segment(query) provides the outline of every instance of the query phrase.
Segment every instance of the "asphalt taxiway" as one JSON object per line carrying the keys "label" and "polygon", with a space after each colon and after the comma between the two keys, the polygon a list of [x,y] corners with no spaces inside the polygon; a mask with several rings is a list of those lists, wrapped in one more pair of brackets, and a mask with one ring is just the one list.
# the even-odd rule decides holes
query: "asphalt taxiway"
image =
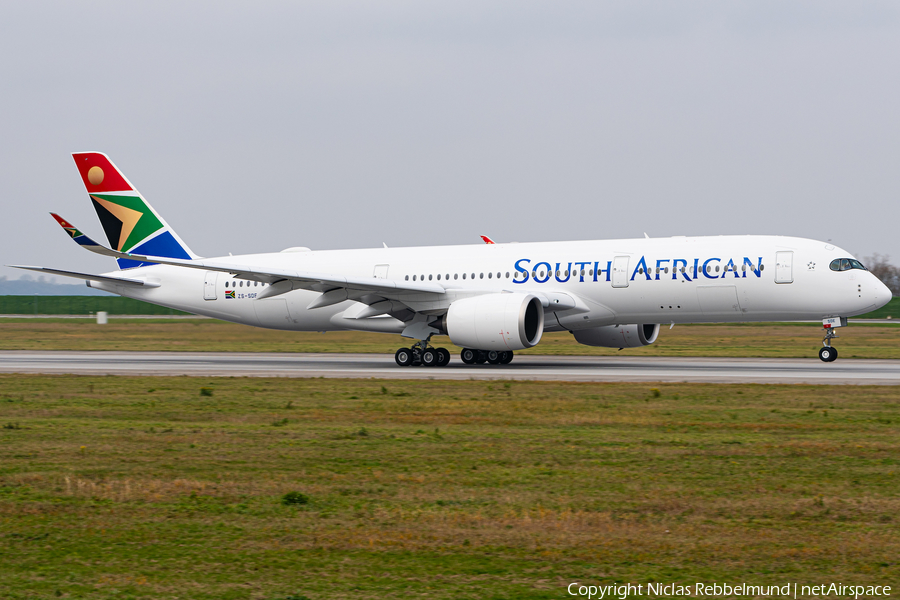
{"label": "asphalt taxiway", "polygon": [[480,379],[603,382],[655,381],[664,382],[854,384],[900,385],[900,360],[879,360],[839,359],[832,363],[824,363],[816,358],[801,359],[649,357],[607,356],[516,356],[514,362],[505,366],[467,366],[454,356],[452,362],[445,368],[397,367],[392,356],[377,354],[283,353],[110,352],[25,351],[2,351],[0,355],[0,373],[26,373],[100,375],[179,375],[200,376],[307,377],[448,380]]}

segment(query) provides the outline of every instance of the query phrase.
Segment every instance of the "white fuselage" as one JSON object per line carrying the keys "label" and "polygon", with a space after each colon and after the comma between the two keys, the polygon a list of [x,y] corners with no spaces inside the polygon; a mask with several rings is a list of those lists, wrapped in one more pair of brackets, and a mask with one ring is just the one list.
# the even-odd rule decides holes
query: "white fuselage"
{"label": "white fuselage", "polygon": [[[395,248],[318,251],[298,251],[227,257],[228,262],[307,272],[339,273],[346,277],[425,281],[446,288],[438,301],[433,294],[407,293],[401,302],[416,312],[437,315],[444,313],[452,301],[482,294],[508,291],[529,292],[548,299],[544,331],[578,330],[613,324],[783,321],[855,316],[882,306],[890,299],[890,291],[872,274],[863,270],[833,271],[828,266],[835,258],[851,258],[848,252],[821,241],[781,236],[718,236]],[[128,269],[128,278],[157,283],[160,287],[140,288],[93,282],[94,287],[164,306],[234,322],[270,328],[304,331],[353,330],[399,333],[405,325],[389,315],[354,319],[374,298],[345,301],[319,308],[307,308],[322,292],[298,290],[270,298],[257,299],[265,284],[238,279],[228,274],[161,265]]]}

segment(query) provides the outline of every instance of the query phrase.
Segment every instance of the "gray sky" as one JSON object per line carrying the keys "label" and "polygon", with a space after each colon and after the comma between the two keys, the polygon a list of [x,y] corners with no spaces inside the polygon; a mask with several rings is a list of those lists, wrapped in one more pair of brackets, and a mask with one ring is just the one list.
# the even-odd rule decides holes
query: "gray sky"
{"label": "gray sky", "polygon": [[[860,256],[886,252],[900,264],[900,6],[895,2],[466,2],[150,2],[6,2],[0,8],[0,147],[4,236],[0,240],[0,264],[33,264],[97,272],[114,268],[113,261],[78,250],[46,213],[54,209],[97,239],[106,241],[69,154],[85,150],[105,151],[196,253],[206,256],[280,250],[293,245],[327,248],[472,243],[483,233],[503,241],[752,233],[826,238]],[[21,272],[2,267],[0,274],[17,278]]]}

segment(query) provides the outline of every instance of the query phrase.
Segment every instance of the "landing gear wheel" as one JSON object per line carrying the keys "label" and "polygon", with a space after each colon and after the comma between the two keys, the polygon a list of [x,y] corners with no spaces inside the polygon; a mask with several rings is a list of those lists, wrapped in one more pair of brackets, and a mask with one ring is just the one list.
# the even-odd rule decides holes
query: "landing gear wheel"
{"label": "landing gear wheel", "polygon": [[838,352],[836,348],[828,346],[819,349],[819,358],[824,362],[832,362],[838,358]]}
{"label": "landing gear wheel", "polygon": [[506,351],[501,353],[502,357],[499,363],[504,365],[508,364],[513,360],[514,354],[512,351]]}
{"label": "landing gear wheel", "polygon": [[437,366],[442,367],[448,365],[451,359],[450,352],[444,348],[437,348],[436,352],[438,356]]}
{"label": "landing gear wheel", "polygon": [[486,354],[486,358],[488,363],[494,365],[500,364],[502,356],[501,357],[502,353],[497,351],[488,351],[484,354]]}
{"label": "landing gear wheel", "polygon": [[464,364],[470,365],[475,364],[478,356],[478,351],[466,348],[461,351],[460,357]]}
{"label": "landing gear wheel", "polygon": [[397,350],[395,354],[395,360],[398,365],[402,367],[410,366],[413,361],[413,354],[411,350],[407,348],[402,348]]}
{"label": "landing gear wheel", "polygon": [[476,357],[474,361],[474,364],[483,364],[485,363],[487,359],[486,352],[479,350],[476,351]]}
{"label": "landing gear wheel", "polygon": [[429,367],[437,366],[439,357],[438,353],[433,349],[428,348],[422,353],[421,358],[421,362],[422,366]]}

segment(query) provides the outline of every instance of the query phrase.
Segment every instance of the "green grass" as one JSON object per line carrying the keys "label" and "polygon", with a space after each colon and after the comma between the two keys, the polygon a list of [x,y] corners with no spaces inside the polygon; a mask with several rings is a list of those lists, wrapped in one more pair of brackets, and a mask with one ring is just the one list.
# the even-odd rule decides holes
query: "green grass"
{"label": "green grass", "polygon": [[34,295],[28,296],[8,295],[0,297],[0,314],[23,315],[89,315],[101,311],[105,311],[112,315],[187,315],[188,313],[159,306],[133,299],[117,296],[46,296]]}
{"label": "green grass", "polygon": [[[452,382],[92,377],[0,375],[0,586],[4,598],[311,598],[564,598],[568,582],[727,581],[766,585],[789,581],[895,585],[900,579],[900,436],[900,397],[893,387]],[[284,503],[288,492],[302,493],[308,502]]]}
{"label": "green grass", "polygon": [[888,304],[877,310],[854,318],[867,319],[884,319],[889,317],[893,319],[900,319],[900,297],[895,297],[890,300]]}
{"label": "green grass", "polygon": [[[395,335],[358,332],[297,332],[269,330],[208,319],[166,320],[140,320],[116,319],[101,327],[91,320],[69,319],[0,319],[0,350],[42,350],[201,351],[282,352],[349,352],[393,354],[397,348],[410,345],[411,340]],[[651,356],[726,356],[737,357],[814,358],[821,344],[822,328],[816,323],[770,324],[678,325],[671,330],[663,326],[656,344],[637,349],[595,348],[579,345],[569,333],[544,334],[539,345],[520,354]],[[900,358],[900,320],[895,324],[853,324],[839,331],[840,337],[835,343],[842,358]],[[457,355],[459,351],[446,336],[437,336],[432,340],[435,346],[445,346]]]}

